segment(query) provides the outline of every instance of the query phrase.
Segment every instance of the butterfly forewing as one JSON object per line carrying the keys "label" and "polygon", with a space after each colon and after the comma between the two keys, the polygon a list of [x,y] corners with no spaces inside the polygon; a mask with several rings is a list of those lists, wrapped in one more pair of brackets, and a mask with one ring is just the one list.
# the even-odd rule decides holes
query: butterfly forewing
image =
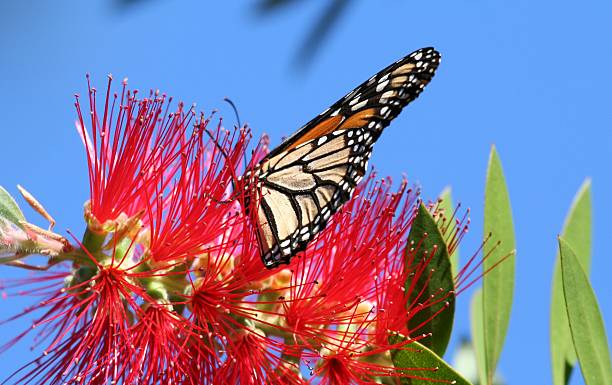
{"label": "butterfly forewing", "polygon": [[267,155],[255,168],[247,172],[244,203],[257,229],[257,237],[263,262],[269,269],[288,262],[294,254],[306,248],[307,244],[323,229],[333,214],[349,199],[355,187],[365,174],[372,147],[384,128],[391,122],[408,103],[415,99],[433,76],[440,60],[440,54],[432,48],[422,48],[389,66],[359,86],[300,129]]}

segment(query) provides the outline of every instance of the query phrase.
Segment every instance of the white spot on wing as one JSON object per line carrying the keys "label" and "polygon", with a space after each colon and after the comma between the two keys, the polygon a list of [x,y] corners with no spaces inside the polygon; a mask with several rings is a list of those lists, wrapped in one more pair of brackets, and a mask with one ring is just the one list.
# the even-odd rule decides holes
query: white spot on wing
{"label": "white spot on wing", "polygon": [[387,99],[395,96],[396,92],[392,90],[388,91],[386,91],[386,92],[382,94],[381,98],[383,98]]}
{"label": "white spot on wing", "polygon": [[376,92],[381,92],[386,87],[389,82],[389,80],[387,80],[383,82],[378,84],[376,88]]}
{"label": "white spot on wing", "polygon": [[367,100],[364,100],[354,105],[351,109],[353,111],[359,110],[367,104]]}

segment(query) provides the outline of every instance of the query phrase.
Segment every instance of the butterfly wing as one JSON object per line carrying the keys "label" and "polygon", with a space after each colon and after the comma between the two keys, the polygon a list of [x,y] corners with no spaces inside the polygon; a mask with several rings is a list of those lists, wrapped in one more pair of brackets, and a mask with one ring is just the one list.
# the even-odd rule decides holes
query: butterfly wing
{"label": "butterfly wing", "polygon": [[257,233],[262,259],[266,267],[273,268],[283,263],[288,263],[293,255],[306,248],[309,241],[324,228],[331,216],[349,199],[355,187],[365,174],[372,147],[384,128],[397,116],[406,105],[417,97],[433,76],[440,61],[440,54],[432,48],[424,48],[414,52],[384,69],[362,84],[304,126],[273,150],[253,169],[246,173],[248,196],[245,205],[257,227]]}

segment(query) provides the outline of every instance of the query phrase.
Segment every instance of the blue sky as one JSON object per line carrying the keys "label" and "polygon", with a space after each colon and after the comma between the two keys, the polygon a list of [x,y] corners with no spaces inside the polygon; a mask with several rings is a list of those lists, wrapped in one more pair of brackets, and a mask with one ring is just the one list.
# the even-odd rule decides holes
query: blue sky
{"label": "blue sky", "polygon": [[[461,248],[465,257],[481,241],[484,177],[490,145],[497,145],[507,176],[517,234],[517,277],[513,315],[500,367],[509,384],[550,384],[548,314],[551,279],[557,236],[574,194],[585,177],[592,177],[595,213],[592,281],[608,326],[612,331],[611,259],[608,242],[611,233],[612,183],[610,172],[612,149],[611,70],[612,66],[611,23],[612,4],[603,0],[582,2],[513,0],[439,1],[354,1],[329,39],[325,41],[310,67],[300,73],[291,69],[297,51],[324,2],[309,2],[265,18],[257,18],[251,2],[150,1],[132,2],[120,9],[117,1],[70,1],[58,2],[1,1],[0,6],[0,123],[2,158],[0,183],[14,193],[18,182],[35,194],[58,220],[58,229],[82,230],[82,205],[88,194],[85,154],[74,128],[73,93],[86,94],[85,72],[91,73],[94,83],[101,88],[109,72],[119,79],[129,76],[131,88],[156,88],[207,111],[217,108],[230,120],[234,116],[222,100],[227,95],[237,104],[242,120],[248,122],[256,134],[268,132],[275,144],[382,67],[415,49],[433,44],[444,58],[436,76],[422,96],[387,129],[375,147],[372,162],[381,173],[399,179],[403,173],[423,186],[424,196],[434,198],[447,184],[452,186],[455,198],[472,209],[472,228]],[[2,357],[3,372],[10,372],[34,356],[26,342]],[[456,336],[469,333],[468,294],[459,301]],[[0,300],[0,317],[12,314],[25,304],[20,298]],[[0,326],[2,341],[28,325]],[[13,270],[2,268],[1,276],[15,274]]]}

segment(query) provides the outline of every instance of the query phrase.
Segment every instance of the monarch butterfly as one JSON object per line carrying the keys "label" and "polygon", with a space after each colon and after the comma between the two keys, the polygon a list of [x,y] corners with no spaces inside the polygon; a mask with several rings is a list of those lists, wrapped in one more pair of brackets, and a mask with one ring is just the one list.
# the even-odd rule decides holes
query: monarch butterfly
{"label": "monarch butterfly", "polygon": [[307,245],[326,225],[332,215],[349,199],[355,187],[365,174],[373,145],[382,132],[407,104],[416,98],[431,79],[440,62],[440,54],[434,49],[429,47],[420,49],[385,68],[349,93],[297,131],[267,155],[254,167],[245,172],[243,204],[247,214],[255,225],[257,239],[263,263],[269,269],[288,263],[296,253],[305,249]]}

